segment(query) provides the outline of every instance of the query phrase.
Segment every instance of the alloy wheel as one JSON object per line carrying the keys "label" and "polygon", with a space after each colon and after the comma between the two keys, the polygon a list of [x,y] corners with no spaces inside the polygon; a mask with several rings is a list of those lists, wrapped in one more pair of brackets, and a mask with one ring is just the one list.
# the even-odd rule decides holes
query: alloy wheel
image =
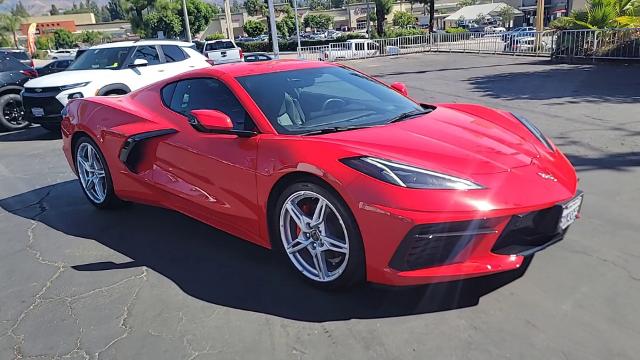
{"label": "alloy wheel", "polygon": [[9,100],[5,105],[3,109],[3,115],[6,120],[10,123],[16,126],[21,126],[27,123],[24,119],[24,112],[22,102],[18,100]]}
{"label": "alloy wheel", "polygon": [[280,233],[285,251],[292,262],[299,271],[312,280],[320,282],[329,282],[338,278],[344,271],[347,265],[349,256],[349,243],[348,234],[343,220],[340,214],[336,209],[326,198],[312,191],[298,191],[289,196],[282,207],[280,215]]}
{"label": "alloy wheel", "polygon": [[105,173],[104,165],[95,148],[89,142],[84,142],[79,145],[76,156],[76,160],[79,178],[80,178],[83,188],[90,199],[98,204],[104,202],[107,194],[107,183]]}

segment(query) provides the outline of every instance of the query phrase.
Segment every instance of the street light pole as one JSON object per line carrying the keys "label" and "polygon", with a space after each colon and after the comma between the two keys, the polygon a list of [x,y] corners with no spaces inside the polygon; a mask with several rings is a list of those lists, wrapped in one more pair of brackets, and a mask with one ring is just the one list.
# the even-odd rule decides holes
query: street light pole
{"label": "street light pole", "polygon": [[298,12],[297,1],[299,0],[293,0],[294,5],[295,21],[296,34],[297,44],[297,50],[298,56],[300,59],[301,55],[300,52],[301,44],[299,27]]}
{"label": "street light pole", "polygon": [[366,30],[367,38],[370,38],[370,0],[367,0],[366,3]]}
{"label": "street light pole", "polygon": [[227,27],[226,31],[229,39],[234,39],[233,26],[233,22],[231,14],[229,0],[224,0],[223,4],[225,13],[225,18],[227,26]]}
{"label": "street light pole", "polygon": [[183,14],[185,26],[185,30],[187,42],[192,42],[191,32],[190,31],[190,27],[187,9],[186,4],[186,0],[182,0]]}
{"label": "street light pole", "polygon": [[274,4],[274,0],[268,0],[269,20],[269,26],[270,26],[273,51],[275,60],[279,58],[279,47],[277,33],[275,13]]}
{"label": "street light pole", "polygon": [[537,0],[536,21],[536,31],[539,32],[543,31],[544,25],[544,13],[545,1],[543,0]]}

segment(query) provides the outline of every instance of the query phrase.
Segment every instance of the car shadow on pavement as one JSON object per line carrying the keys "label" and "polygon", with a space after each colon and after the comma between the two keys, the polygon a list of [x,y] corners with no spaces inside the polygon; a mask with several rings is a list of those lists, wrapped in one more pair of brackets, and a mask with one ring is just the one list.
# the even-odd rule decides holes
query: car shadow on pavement
{"label": "car shadow on pavement", "polygon": [[[310,286],[268,250],[239,239],[173,211],[142,205],[131,205],[119,210],[103,211],[93,208],[84,197],[77,181],[67,181],[0,200],[0,207],[13,214],[42,223],[67,235],[95,241],[133,260],[124,263],[102,262],[83,264],[69,264],[75,271],[102,271],[145,266],[171,280],[190,296],[213,304],[272,315],[300,321],[316,322],[393,317],[429,313],[475,306],[481,297],[515,280],[524,274],[531,259],[527,259],[520,269],[486,277],[410,288],[392,288],[370,284],[341,292],[325,292]],[[48,240],[63,242],[63,238],[52,236]]]}
{"label": "car shadow on pavement", "polygon": [[472,77],[468,81],[473,87],[473,91],[478,92],[483,95],[498,99],[517,100],[554,100],[555,102],[547,105],[577,104],[586,102],[595,103],[599,102],[616,103],[640,103],[640,77],[637,76],[640,66],[634,65],[627,66],[599,65],[564,66],[555,64],[541,70],[501,73]]}
{"label": "car shadow on pavement", "polygon": [[39,126],[32,126],[25,129],[6,133],[0,133],[0,142],[22,142],[26,141],[49,140],[61,139],[61,133],[57,132],[49,131]]}

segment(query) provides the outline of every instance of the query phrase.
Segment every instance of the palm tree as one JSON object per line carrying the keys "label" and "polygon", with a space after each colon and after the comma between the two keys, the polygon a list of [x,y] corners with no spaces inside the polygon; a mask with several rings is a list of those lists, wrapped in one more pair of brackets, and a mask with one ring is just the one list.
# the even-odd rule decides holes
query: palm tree
{"label": "palm tree", "polygon": [[6,14],[0,14],[0,32],[5,33],[11,33],[13,37],[14,47],[19,48],[18,38],[17,34],[20,26],[24,20],[22,17],[16,15]]}
{"label": "palm tree", "polygon": [[640,25],[640,0],[588,0],[586,8],[579,10],[574,10],[569,17],[563,18],[559,18],[553,21],[550,26],[557,29],[598,29],[624,27],[634,27]]}

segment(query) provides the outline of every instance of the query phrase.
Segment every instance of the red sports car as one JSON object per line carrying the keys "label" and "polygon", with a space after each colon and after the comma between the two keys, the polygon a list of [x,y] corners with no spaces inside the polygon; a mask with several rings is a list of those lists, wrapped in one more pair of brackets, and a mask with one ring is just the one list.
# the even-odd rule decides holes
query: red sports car
{"label": "red sports car", "polygon": [[563,154],[529,120],[507,112],[469,104],[421,104],[409,98],[401,82],[389,86],[345,66],[319,62],[273,61],[260,63],[223,65],[182,74],[123,96],[72,100],[63,112],[64,152],[90,203],[100,208],[113,207],[126,200],[173,209],[263,247],[276,249],[294,269],[317,286],[332,288],[349,286],[366,280],[389,285],[415,285],[481,276],[518,268],[526,256],[561,240],[580,210],[582,200],[574,168]]}

